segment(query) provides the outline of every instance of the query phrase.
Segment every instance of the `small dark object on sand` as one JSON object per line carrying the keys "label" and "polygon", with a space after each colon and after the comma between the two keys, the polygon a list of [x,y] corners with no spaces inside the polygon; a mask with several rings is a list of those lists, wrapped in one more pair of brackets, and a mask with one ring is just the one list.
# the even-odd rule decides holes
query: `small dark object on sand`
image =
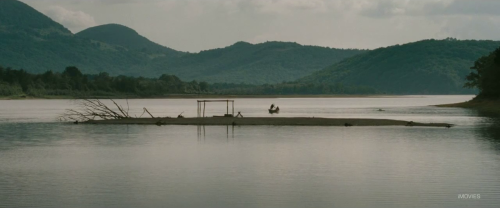
{"label": "small dark object on sand", "polygon": [[157,122],[156,123],[157,126],[160,126],[164,123],[160,120]]}
{"label": "small dark object on sand", "polygon": [[275,108],[277,109],[270,109],[268,110],[270,114],[279,114],[279,107]]}
{"label": "small dark object on sand", "polygon": [[383,112],[381,111],[386,111],[382,109],[377,110]]}
{"label": "small dark object on sand", "polygon": [[79,121],[75,121],[74,124],[79,124]]}
{"label": "small dark object on sand", "polygon": [[406,126],[413,126],[415,124],[413,123],[415,122],[411,121],[407,123]]}
{"label": "small dark object on sand", "polygon": [[349,123],[345,123],[345,125],[344,123],[345,127],[352,127],[353,125]]}

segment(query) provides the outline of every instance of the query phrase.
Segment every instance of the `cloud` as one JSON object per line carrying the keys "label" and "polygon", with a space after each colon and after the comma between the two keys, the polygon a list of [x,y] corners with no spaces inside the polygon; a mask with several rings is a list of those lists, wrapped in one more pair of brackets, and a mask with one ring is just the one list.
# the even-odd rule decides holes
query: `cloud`
{"label": "cloud", "polygon": [[96,26],[97,24],[93,17],[90,15],[81,11],[75,11],[67,9],[61,6],[50,6],[49,8],[45,9],[44,13],[55,21],[60,23],[69,29],[73,32],[77,32],[92,26]]}
{"label": "cloud", "polygon": [[122,24],[132,28],[155,42],[180,50],[193,52],[230,45],[238,41],[245,41],[256,43],[269,40],[290,41],[303,44],[347,48],[374,48],[416,41],[423,39],[453,37],[473,39],[500,39],[498,30],[500,23],[500,12],[496,12],[500,5],[500,0],[20,0],[43,12],[72,30],[77,31],[98,24],[115,23]]}
{"label": "cloud", "polygon": [[250,0],[254,7],[263,12],[276,13],[284,13],[298,11],[305,11],[324,12],[328,10],[327,4],[328,0]]}
{"label": "cloud", "polygon": [[500,14],[497,8],[500,8],[500,1],[496,0],[380,0],[376,1],[372,0],[352,0],[353,4],[358,4],[359,13],[365,16],[377,18],[400,16],[441,16],[462,15],[499,16]]}
{"label": "cloud", "polygon": [[492,16],[499,16],[500,12],[498,12],[498,8],[500,8],[500,1],[496,0],[455,0],[445,4],[429,4],[424,8],[425,14],[438,15],[478,15],[485,16],[483,15]]}
{"label": "cloud", "polygon": [[443,23],[443,31],[447,32],[451,36],[456,37],[462,39],[499,39],[498,34],[500,34],[500,17],[495,17],[481,16],[473,18],[469,17],[455,16],[448,19]]}
{"label": "cloud", "polygon": [[359,14],[369,17],[376,18],[384,18],[396,16],[416,16],[427,15],[429,12],[429,8],[435,10],[435,15],[437,15],[443,12],[439,9],[435,8],[446,8],[455,0],[380,0],[376,1],[362,0],[353,0],[362,6],[359,7]]}

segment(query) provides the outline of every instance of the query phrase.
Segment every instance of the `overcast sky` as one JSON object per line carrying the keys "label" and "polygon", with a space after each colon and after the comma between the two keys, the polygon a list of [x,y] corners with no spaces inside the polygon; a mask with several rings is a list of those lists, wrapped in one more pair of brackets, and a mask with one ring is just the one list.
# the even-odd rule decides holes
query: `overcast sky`
{"label": "overcast sky", "polygon": [[72,31],[77,32],[89,27],[103,24],[116,23],[131,27],[147,38],[158,43],[178,50],[196,52],[202,50],[225,47],[239,41],[258,43],[268,41],[289,41],[307,45],[315,45],[339,48],[374,48],[417,41],[422,39],[454,37],[461,39],[487,39],[500,40],[500,0],[21,0],[62,24]]}

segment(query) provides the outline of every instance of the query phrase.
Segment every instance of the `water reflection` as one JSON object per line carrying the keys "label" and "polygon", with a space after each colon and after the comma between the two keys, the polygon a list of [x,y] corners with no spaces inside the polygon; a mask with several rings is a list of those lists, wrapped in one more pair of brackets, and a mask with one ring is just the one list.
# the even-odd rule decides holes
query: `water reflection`
{"label": "water reflection", "polygon": [[485,118],[485,124],[477,128],[477,130],[480,136],[479,138],[488,142],[494,150],[496,150],[500,155],[500,117],[495,116],[493,117],[489,117]]}
{"label": "water reflection", "polygon": [[50,146],[65,145],[71,145],[75,146],[80,145],[119,146],[128,146],[145,144],[150,141],[146,138],[148,129],[153,129],[153,126],[116,125],[77,125],[65,123],[0,123],[0,150],[7,150],[18,147]]}
{"label": "water reflection", "polygon": [[59,134],[59,128],[54,129],[52,124],[44,124],[22,123],[0,123],[0,150],[7,150],[18,147],[33,146],[38,146],[49,145],[54,142],[63,137],[63,135]]}
{"label": "water reflection", "polygon": [[[206,139],[206,128],[214,127],[214,129],[218,129],[217,126],[211,126],[207,127],[206,125],[197,125],[197,133],[198,141],[205,141]],[[235,134],[235,125],[226,125],[226,138],[228,143],[230,141],[230,137],[233,141],[234,140]],[[231,128],[231,133],[230,131]]]}

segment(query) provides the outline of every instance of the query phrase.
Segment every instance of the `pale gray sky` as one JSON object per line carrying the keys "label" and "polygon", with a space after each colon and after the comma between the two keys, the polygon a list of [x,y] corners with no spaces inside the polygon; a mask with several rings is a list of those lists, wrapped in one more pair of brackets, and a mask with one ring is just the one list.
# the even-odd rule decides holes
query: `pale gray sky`
{"label": "pale gray sky", "polygon": [[461,39],[485,39],[500,40],[500,0],[21,0],[55,20],[74,32],[93,26],[110,23],[118,23],[132,28],[151,40],[177,50],[196,52],[202,50],[225,47],[239,41],[258,43],[268,41],[289,41],[307,45],[315,45],[339,48],[374,48],[417,41],[422,39],[454,37]]}

